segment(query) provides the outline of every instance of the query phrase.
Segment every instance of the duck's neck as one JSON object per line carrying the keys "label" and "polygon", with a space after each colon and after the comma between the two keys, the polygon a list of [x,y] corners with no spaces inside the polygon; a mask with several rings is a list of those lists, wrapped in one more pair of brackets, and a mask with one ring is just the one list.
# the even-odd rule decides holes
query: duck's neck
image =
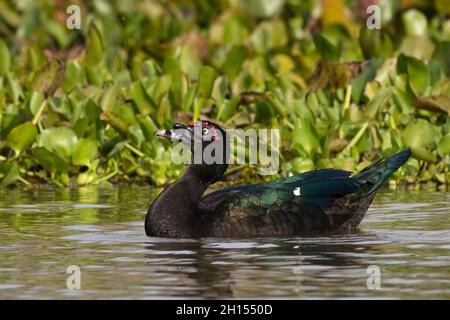
{"label": "duck's neck", "polygon": [[145,226],[147,235],[159,236],[182,237],[190,237],[197,236],[201,231],[200,215],[197,205],[208,186],[220,179],[223,175],[227,168],[227,164],[192,164],[187,167],[185,174],[178,180],[174,183],[168,186],[155,200],[148,211]]}

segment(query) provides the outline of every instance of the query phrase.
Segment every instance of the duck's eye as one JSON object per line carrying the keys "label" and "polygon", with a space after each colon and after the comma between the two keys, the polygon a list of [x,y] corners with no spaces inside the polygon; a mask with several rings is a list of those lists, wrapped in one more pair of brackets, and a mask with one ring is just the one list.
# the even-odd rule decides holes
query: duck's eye
{"label": "duck's eye", "polygon": [[203,135],[205,135],[209,133],[209,129],[207,128],[203,128],[202,131]]}

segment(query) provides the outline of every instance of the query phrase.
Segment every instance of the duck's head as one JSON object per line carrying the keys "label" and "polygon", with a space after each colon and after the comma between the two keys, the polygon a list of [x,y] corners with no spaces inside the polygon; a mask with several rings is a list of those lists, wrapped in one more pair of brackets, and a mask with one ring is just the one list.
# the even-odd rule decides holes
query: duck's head
{"label": "duck's head", "polygon": [[191,147],[196,144],[208,145],[213,142],[225,141],[226,136],[225,131],[217,124],[210,121],[199,120],[194,122],[188,122],[187,124],[177,123],[173,124],[173,129],[167,130],[158,130],[154,132],[154,136],[162,137],[174,141],[181,142],[186,145]]}
{"label": "duck's head", "polygon": [[188,122],[187,124],[177,123],[173,124],[173,129],[167,130],[158,130],[154,132],[154,136],[162,137],[172,141],[181,142],[190,149],[192,154],[191,163],[191,171],[193,171],[207,181],[206,185],[212,183],[221,177],[227,168],[227,161],[229,153],[226,132],[218,125],[210,121],[203,120],[199,120],[194,122]]}
{"label": "duck's head", "polygon": [[187,124],[177,123],[173,124],[173,129],[167,130],[158,130],[154,132],[154,136],[162,137],[172,141],[181,142],[191,150],[194,154],[201,149],[202,155],[204,150],[212,150],[214,156],[215,152],[213,149],[219,150],[222,155],[220,158],[225,160],[225,154],[227,154],[227,149],[226,132],[217,124],[210,121],[203,120],[199,120],[194,122],[188,122]]}

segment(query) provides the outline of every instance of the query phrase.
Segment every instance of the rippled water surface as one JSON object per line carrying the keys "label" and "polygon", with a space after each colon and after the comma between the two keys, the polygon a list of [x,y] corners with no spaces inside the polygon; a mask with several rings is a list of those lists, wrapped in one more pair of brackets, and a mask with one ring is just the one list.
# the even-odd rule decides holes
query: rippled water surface
{"label": "rippled water surface", "polygon": [[[99,188],[24,190],[0,190],[0,298],[7,299],[18,298],[35,299],[58,298],[68,299],[121,298],[131,299],[178,298],[381,298],[393,299],[450,298],[450,195],[445,192],[415,191],[383,191],[379,193],[357,232],[353,234],[303,238],[222,239],[218,238],[192,239],[146,238],[143,227],[146,210],[158,190],[135,188]],[[66,288],[67,268],[72,264],[81,268],[81,290],[70,290]],[[367,267],[377,265],[381,271],[381,289],[369,290],[367,286]]]}

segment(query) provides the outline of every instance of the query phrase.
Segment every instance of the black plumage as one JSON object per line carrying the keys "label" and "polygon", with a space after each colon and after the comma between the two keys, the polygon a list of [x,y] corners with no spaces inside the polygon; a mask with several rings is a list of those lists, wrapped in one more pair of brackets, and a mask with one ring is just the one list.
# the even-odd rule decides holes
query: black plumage
{"label": "black plumage", "polygon": [[[410,150],[405,150],[387,159],[381,159],[353,176],[348,171],[333,169],[316,170],[273,181],[250,185],[234,186],[218,190],[203,196],[208,186],[221,178],[227,168],[226,164],[210,164],[202,163],[189,165],[183,177],[166,188],[154,201],[148,211],[145,224],[146,234],[150,236],[175,237],[203,237],[214,236],[225,237],[290,236],[336,230],[341,231],[352,231],[358,226],[371,203],[378,188],[402,165],[407,161],[411,154]],[[201,139],[194,139],[194,125],[175,124],[174,128],[182,131],[177,133],[172,130],[155,131],[156,135],[183,142],[193,148],[194,142],[201,142],[203,148],[211,143],[219,143],[226,149],[225,133],[218,125],[205,121],[200,124],[203,129]],[[221,132],[221,139],[211,133],[217,131]],[[226,160],[226,153],[221,160]]]}

